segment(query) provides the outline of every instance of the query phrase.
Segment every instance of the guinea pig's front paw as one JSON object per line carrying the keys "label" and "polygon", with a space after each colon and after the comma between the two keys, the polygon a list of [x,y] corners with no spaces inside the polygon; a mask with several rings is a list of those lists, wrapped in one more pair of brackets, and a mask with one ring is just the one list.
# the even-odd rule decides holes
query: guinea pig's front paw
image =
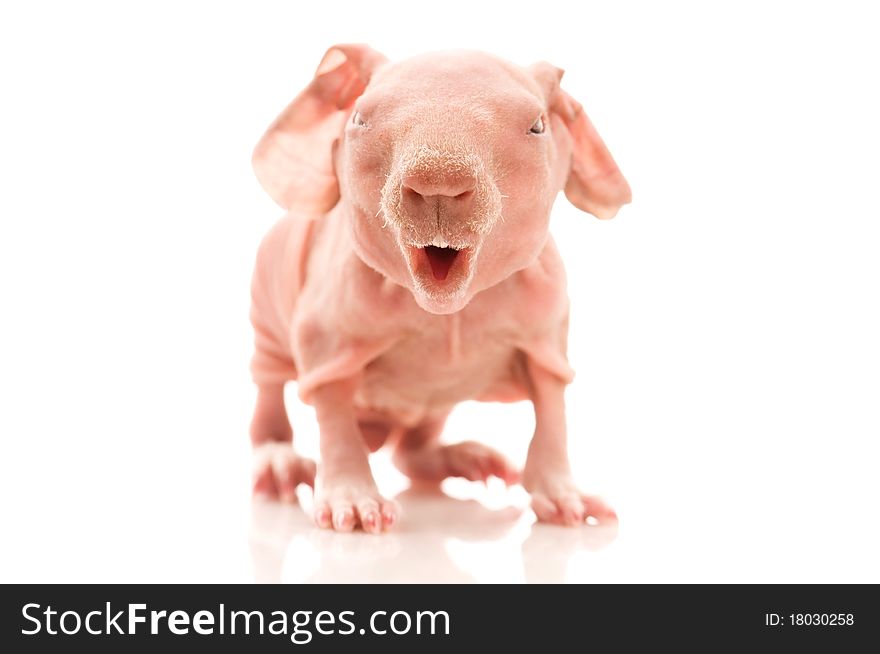
{"label": "guinea pig's front paw", "polygon": [[325,476],[321,479],[316,490],[315,505],[315,521],[319,527],[339,531],[348,532],[358,527],[369,533],[378,534],[391,528],[399,517],[399,508],[397,504],[382,497],[379,493],[371,477],[347,473]]}
{"label": "guinea pig's front paw", "polygon": [[253,490],[255,494],[262,494],[272,498],[292,503],[296,501],[295,488],[300,484],[305,484],[313,487],[316,473],[316,463],[310,459],[297,455],[289,442],[268,442],[254,447]]}
{"label": "guinea pig's front paw", "polygon": [[581,525],[588,517],[592,517],[600,523],[610,521],[617,521],[617,516],[614,510],[599,497],[584,494],[575,485],[569,472],[549,470],[539,472],[527,470],[524,474],[523,485],[531,496],[531,505],[539,521],[569,526]]}

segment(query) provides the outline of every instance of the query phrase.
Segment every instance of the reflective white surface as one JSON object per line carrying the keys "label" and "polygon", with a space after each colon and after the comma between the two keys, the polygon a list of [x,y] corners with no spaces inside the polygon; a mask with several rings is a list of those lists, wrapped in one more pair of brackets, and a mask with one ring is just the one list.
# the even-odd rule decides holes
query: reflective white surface
{"label": "reflective white surface", "polygon": [[702,489],[668,479],[653,488],[635,481],[657,463],[651,460],[635,474],[610,464],[630,484],[606,484],[616,491],[607,494],[622,517],[619,527],[585,525],[576,529],[535,524],[523,489],[490,482],[488,487],[459,480],[446,481],[442,490],[410,489],[382,452],[373,458],[381,490],[401,503],[404,517],[393,532],[379,536],[336,533],[314,528],[309,515],[310,491],[301,488],[299,505],[283,505],[249,497],[247,447],[226,448],[200,460],[197,449],[182,444],[169,464],[166,440],[162,449],[140,448],[133,466],[121,447],[116,469],[104,458],[44,458],[45,482],[41,487],[28,469],[8,467],[4,480],[18,487],[3,497],[0,575],[1,582],[339,582],[672,582],[859,582],[880,580],[876,496],[843,491],[871,487],[872,480],[834,478],[838,491],[811,493],[812,483],[795,487],[797,475],[754,476],[738,486],[735,474],[719,473],[713,486],[704,475]]}
{"label": "reflective white surface", "polygon": [[[568,574],[572,560],[606,547],[617,536],[617,526],[585,526],[573,529],[536,524],[532,515],[515,504],[492,509],[474,499],[459,499],[443,493],[438,489],[409,489],[395,496],[405,515],[397,530],[380,536],[358,533],[350,534],[314,529],[310,518],[304,510],[256,500],[253,505],[250,542],[256,582],[344,582],[403,583],[533,582],[558,583],[577,578],[577,573]],[[491,499],[492,492],[484,492],[484,500]]]}

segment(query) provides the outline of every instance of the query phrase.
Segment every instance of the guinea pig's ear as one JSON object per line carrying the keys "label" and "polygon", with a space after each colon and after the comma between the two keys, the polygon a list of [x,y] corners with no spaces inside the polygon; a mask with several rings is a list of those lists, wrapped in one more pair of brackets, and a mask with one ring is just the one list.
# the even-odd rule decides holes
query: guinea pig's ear
{"label": "guinea pig's ear", "polygon": [[367,46],[360,44],[335,45],[327,51],[317,69],[313,80],[286,108],[269,128],[255,148],[252,161],[257,178],[269,195],[282,207],[310,213],[323,213],[332,208],[340,198],[332,157],[333,142],[340,137],[354,102],[364,91],[374,71],[388,61],[384,56]]}
{"label": "guinea pig's ear", "polygon": [[621,207],[631,201],[630,188],[607,148],[580,104],[558,86],[564,71],[544,62],[539,62],[529,69],[545,96],[550,112],[559,117],[572,141],[572,151],[570,168],[565,188],[565,193],[570,202],[580,209],[602,219],[613,218]]}

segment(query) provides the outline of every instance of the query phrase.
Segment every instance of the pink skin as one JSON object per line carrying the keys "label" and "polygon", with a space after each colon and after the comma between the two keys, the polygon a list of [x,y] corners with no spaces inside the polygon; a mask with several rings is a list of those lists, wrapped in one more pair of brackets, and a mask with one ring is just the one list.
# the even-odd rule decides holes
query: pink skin
{"label": "pink skin", "polygon": [[[600,520],[617,518],[599,498],[583,495],[573,482],[568,462],[563,391],[573,374],[565,358],[568,310],[564,269],[548,230],[550,209],[560,189],[580,209],[607,219],[631,198],[628,185],[580,105],[558,87],[562,72],[543,62],[525,69],[479,52],[432,53],[394,64],[364,45],[343,45],[329,49],[311,84],[282,113],[255,149],[254,166],[262,185],[289,213],[269,232],[259,250],[252,289],[256,350],[251,369],[259,391],[251,432],[256,454],[255,489],[292,502],[297,484],[315,485],[315,465],[295,454],[283,399],[284,382],[297,379],[299,398],[315,406],[320,428],[321,463],[315,493],[315,518],[319,527],[380,533],[398,521],[398,507],[378,494],[367,456],[385,443],[393,444],[395,465],[412,478],[438,481],[451,475],[481,481],[493,476],[526,486],[539,521],[579,525],[590,515]],[[446,415],[456,403],[471,399],[490,401],[533,401],[537,425],[523,473],[501,455],[476,441],[441,446],[439,438]]]}

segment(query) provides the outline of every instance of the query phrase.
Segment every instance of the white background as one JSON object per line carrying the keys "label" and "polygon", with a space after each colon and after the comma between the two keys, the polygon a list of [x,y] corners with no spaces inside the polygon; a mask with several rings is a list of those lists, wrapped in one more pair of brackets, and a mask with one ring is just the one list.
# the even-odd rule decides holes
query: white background
{"label": "white background", "polygon": [[[0,24],[0,581],[466,580],[880,582],[877,478],[880,382],[880,258],[878,22],[866,3],[688,3],[490,2],[395,3],[351,2],[3,3]],[[275,114],[305,85],[328,45],[366,41],[393,59],[431,49],[472,46],[526,64],[544,58],[567,70],[563,86],[584,104],[634,189],[634,202],[614,220],[601,223],[558,199],[552,223],[569,270],[572,311],[570,357],[579,375],[568,394],[574,466],[586,490],[602,493],[622,515],[619,532],[533,527],[524,492],[449,483],[450,498],[401,497],[406,514],[399,532],[379,538],[312,531],[302,509],[250,503],[248,421],[254,394],[247,372],[252,337],[247,319],[249,277],[257,242],[280,213],[258,186],[250,169],[250,151]],[[465,405],[451,420],[448,439],[483,438],[521,460],[531,431],[531,408],[523,405]],[[317,438],[313,415],[290,398],[297,444],[314,454]],[[375,463],[381,487],[392,496],[406,485],[381,454]]]}

